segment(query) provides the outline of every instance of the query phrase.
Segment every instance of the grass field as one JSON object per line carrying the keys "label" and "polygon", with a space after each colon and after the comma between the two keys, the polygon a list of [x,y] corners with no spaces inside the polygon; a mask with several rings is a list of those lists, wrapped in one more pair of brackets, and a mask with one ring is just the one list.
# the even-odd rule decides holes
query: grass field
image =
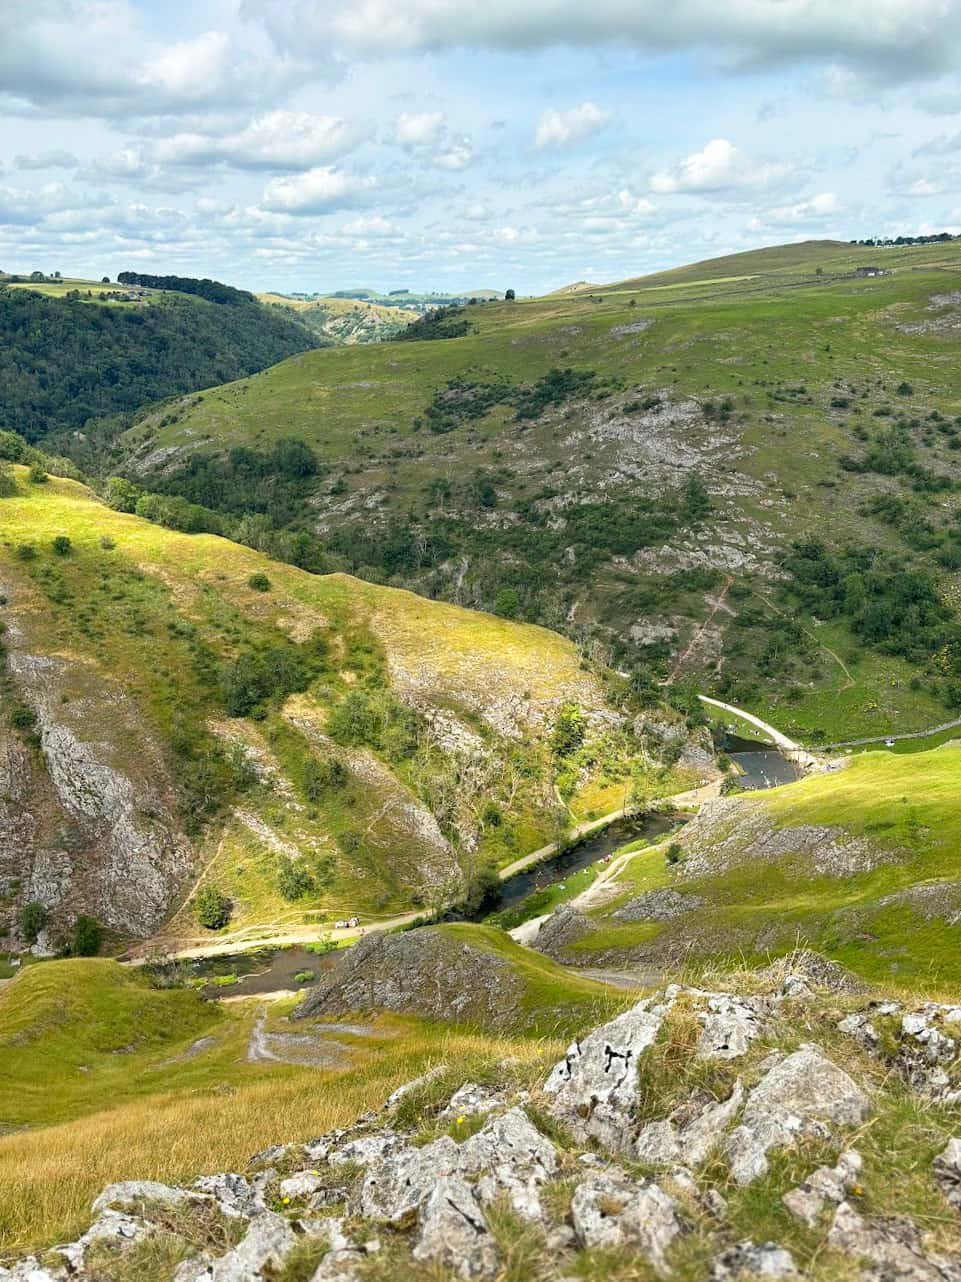
{"label": "grass field", "polygon": [[[906,476],[843,469],[840,456],[858,456],[903,418],[916,464],[934,475],[956,476],[961,389],[952,306],[930,303],[961,285],[961,245],[874,251],[827,241],[756,251],[620,284],[464,309],[469,333],[451,340],[317,351],[143,417],[121,442],[130,457],[161,448],[194,453],[242,444],[265,448],[277,435],[291,433],[309,442],[328,471],[312,501],[310,522],[363,577],[388,578],[426,593],[491,607],[504,583],[517,589],[521,615],[613,644],[619,665],[649,665],[665,676],[674,664],[662,650],[629,641],[634,624],[670,624],[684,659],[676,676],[794,728],[813,741],[922,728],[946,719],[945,695],[932,660],[921,679],[906,660],[865,646],[844,622],[805,618],[793,639],[774,573],[796,537],[884,549],[907,564],[936,571],[957,611],[958,573],[934,554],[957,528],[958,492],[914,493]],[[463,385],[530,385],[562,366],[593,372],[600,384],[525,422],[502,403],[431,432],[429,411]],[[641,533],[639,550],[619,555],[604,550],[603,531],[639,498],[659,502],[694,473],[713,496],[711,515],[666,537]],[[545,533],[577,505],[608,502],[599,538],[541,554]],[[384,551],[399,528],[453,544],[449,561],[395,569]],[[900,526],[868,514],[863,505],[880,497],[902,503]],[[475,478],[489,478],[496,496],[490,509],[478,504]],[[886,275],[858,279],[855,267],[880,262]],[[671,417],[690,401],[716,416]],[[727,579],[734,584],[724,607],[715,605]]]}
{"label": "grass field", "polygon": [[[799,940],[826,953],[870,981],[951,997],[961,983],[961,925],[961,808],[958,804],[961,747],[954,745],[911,754],[872,752],[855,756],[843,770],[737,800],[732,816],[692,828],[681,863],[669,864],[666,844],[637,853],[618,879],[619,895],[592,914],[597,926],[571,949],[579,957],[618,951],[685,958],[692,966],[722,962],[752,965],[793,948]],[[693,910],[672,921],[623,922],[610,915],[640,893],[668,886],[695,897]],[[827,867],[815,868],[805,834],[819,830],[816,847],[827,855],[839,849]],[[770,836],[784,830],[776,856],[764,852]]]}

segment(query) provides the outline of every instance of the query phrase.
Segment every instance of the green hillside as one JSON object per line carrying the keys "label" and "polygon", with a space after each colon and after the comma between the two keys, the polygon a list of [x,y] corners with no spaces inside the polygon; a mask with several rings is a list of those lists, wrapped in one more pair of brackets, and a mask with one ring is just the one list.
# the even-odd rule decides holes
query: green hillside
{"label": "green hillside", "polygon": [[183,534],[108,508],[79,483],[59,479],[35,480],[19,465],[0,504],[0,583],[7,662],[6,706],[0,748],[17,786],[2,801],[7,826],[0,825],[4,934],[21,937],[23,907],[37,899],[45,906],[48,934],[64,941],[78,914],[91,915],[118,938],[156,934],[189,942],[198,936],[198,895],[226,898],[232,906],[226,933],[278,934],[360,912],[368,920],[442,904],[474,892],[487,874],[562,834],[571,824],[686,783],[684,772],[668,775],[629,728],[636,703],[628,686],[554,633],[338,575],[315,576],[214,536]]}
{"label": "green hillside", "polygon": [[93,419],[128,413],[160,398],[194,390],[258,371],[321,341],[292,317],[263,307],[253,300],[223,305],[183,292],[72,280],[0,281],[0,428],[14,430],[32,441],[71,436]]}
{"label": "green hillside", "polygon": [[[318,534],[334,564],[354,573],[561,629],[605,646],[620,670],[647,670],[769,715],[782,727],[815,742],[938,725],[961,703],[959,622],[961,390],[957,345],[961,329],[961,247],[955,243],[883,250],[816,242],[753,252],[621,284],[515,303],[489,302],[414,328],[431,340],[308,353],[241,381],[148,412],[116,443],[125,469],[145,485],[235,513],[248,492],[224,479],[222,452],[240,447],[263,452],[283,433],[306,441],[319,459],[320,474],[286,510],[286,523]],[[863,278],[856,269],[877,264],[886,274]]]}
{"label": "green hillside", "polygon": [[680,846],[642,850],[629,859],[607,895],[586,909],[587,916],[553,952],[574,964],[714,965],[738,961],[751,966],[800,944],[818,949],[872,982],[954,995],[961,980],[961,810],[958,805],[961,747],[958,743],[907,756],[877,751],[852,760],[845,769],[761,794],[726,799],[707,807],[681,835]]}

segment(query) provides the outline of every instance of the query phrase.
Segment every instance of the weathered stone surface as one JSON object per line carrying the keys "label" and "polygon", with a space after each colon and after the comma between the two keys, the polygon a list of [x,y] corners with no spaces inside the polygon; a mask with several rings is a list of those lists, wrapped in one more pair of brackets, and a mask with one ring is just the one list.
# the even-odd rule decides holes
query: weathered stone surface
{"label": "weathered stone surface", "polygon": [[185,1190],[154,1181],[129,1181],[108,1185],[92,1204],[92,1211],[96,1214],[109,1207],[134,1207],[139,1204],[152,1203],[171,1205],[187,1200],[189,1195]]}
{"label": "weathered stone surface", "polygon": [[703,1028],[696,1050],[699,1057],[725,1059],[736,1058],[745,1054],[752,1043],[763,1031],[765,1015],[770,1004],[762,998],[737,996],[723,993],[706,994],[705,1009],[697,1014]]}
{"label": "weathered stone surface", "polygon": [[301,1171],[280,1181],[278,1188],[281,1197],[294,1201],[309,1197],[324,1186],[324,1181],[317,1171]]}
{"label": "weathered stone surface", "polygon": [[486,1205],[502,1193],[507,1194],[514,1210],[525,1219],[538,1220],[542,1213],[538,1188],[556,1173],[558,1160],[554,1145],[533,1126],[522,1109],[516,1106],[502,1115],[491,1119],[484,1128],[461,1145],[459,1169],[466,1177],[477,1178],[476,1192],[481,1202]]}
{"label": "weathered stone surface", "polygon": [[58,1246],[56,1251],[64,1257],[75,1271],[81,1270],[86,1252],[91,1244],[106,1240],[122,1246],[135,1242],[149,1232],[148,1226],[143,1220],[112,1209],[102,1209],[98,1218],[84,1234],[74,1243]]}
{"label": "weathered stone surface", "polygon": [[447,1020],[502,1027],[520,1016],[524,989],[522,981],[507,961],[482,949],[461,943],[434,927],[395,935],[374,932],[340,955],[336,968],[323,974],[293,1015],[297,1018],[372,1010],[388,1010]]}
{"label": "weathered stone surface", "polygon": [[266,1208],[262,1198],[256,1189],[241,1175],[229,1172],[200,1178],[191,1186],[195,1191],[213,1198],[221,1212],[229,1218],[250,1218]]}
{"label": "weathered stone surface", "polygon": [[397,1226],[403,1226],[411,1221],[419,1208],[439,1180],[458,1171],[460,1164],[460,1148],[451,1138],[445,1136],[422,1148],[407,1147],[384,1157],[370,1168],[362,1184],[359,1201],[359,1212],[367,1218]]}
{"label": "weathered stone surface", "polygon": [[421,1210],[419,1233],[412,1254],[417,1260],[436,1260],[454,1269],[464,1278],[482,1278],[494,1276],[498,1266],[498,1252],[481,1208],[468,1184],[458,1176],[446,1175],[436,1181]]}
{"label": "weathered stone surface", "polygon": [[623,921],[667,921],[700,907],[704,901],[694,894],[683,894],[670,888],[663,888],[646,892],[630,900],[620,908],[611,913],[612,918]]}
{"label": "weathered stone surface", "polygon": [[713,1263],[712,1276],[719,1282],[731,1282],[748,1277],[765,1278],[798,1277],[798,1271],[790,1252],[773,1243],[756,1244],[749,1240],[740,1243],[726,1251]]}
{"label": "weathered stone surface", "polygon": [[961,1277],[961,1262],[924,1254],[918,1229],[907,1219],[866,1220],[845,1201],[837,1208],[827,1240],[828,1246],[873,1265],[865,1275],[876,1282],[958,1282]]}
{"label": "weathered stone surface", "polygon": [[713,1147],[722,1142],[725,1132],[740,1110],[744,1097],[743,1087],[739,1078],[726,1101],[715,1101],[709,1098],[687,1102],[665,1119],[651,1123],[643,1128],[635,1143],[635,1153],[638,1159],[653,1164],[670,1165],[681,1161],[686,1166],[696,1166],[703,1162]]}
{"label": "weathered stone surface", "polygon": [[453,1095],[439,1115],[443,1118],[453,1118],[488,1113],[505,1102],[503,1092],[475,1083],[469,1082],[460,1087]]}
{"label": "weathered stone surface", "polygon": [[942,1152],[934,1159],[933,1169],[935,1179],[949,1203],[957,1209],[961,1211],[961,1138],[953,1137]]}
{"label": "weathered stone surface", "polygon": [[667,1271],[665,1253],[681,1230],[674,1200],[651,1180],[634,1184],[619,1171],[594,1175],[577,1186],[571,1200],[571,1219],[579,1242],[586,1248],[632,1245],[642,1252],[659,1273]]}
{"label": "weathered stone surface", "polygon": [[429,1085],[443,1076],[447,1070],[447,1065],[439,1064],[434,1066],[419,1077],[398,1087],[387,1099],[386,1106],[389,1110],[394,1110],[400,1104],[403,1099],[413,1091]]}
{"label": "weathered stone surface", "polygon": [[773,1067],[750,1093],[740,1124],[728,1138],[725,1146],[734,1179],[741,1184],[749,1183],[768,1171],[767,1152],[772,1148],[785,1146],[801,1135],[827,1135],[832,1126],[853,1126],[862,1121],[870,1110],[870,1102],[850,1076],[823,1056],[817,1047],[805,1046]]}
{"label": "weathered stone surface", "polygon": [[829,1204],[838,1204],[846,1198],[848,1192],[855,1186],[862,1163],[860,1155],[854,1150],[846,1150],[840,1156],[834,1168],[820,1167],[801,1184],[784,1195],[783,1200],[789,1212],[810,1228],[814,1228],[825,1206]]}
{"label": "weathered stone surface", "polygon": [[268,1282],[271,1272],[277,1273],[297,1241],[287,1220],[283,1216],[267,1210],[253,1220],[244,1238],[235,1248],[214,1262],[211,1271],[212,1282]]}
{"label": "weathered stone surface", "polygon": [[639,1056],[652,1044],[674,999],[669,997],[656,1005],[654,999],[646,999],[569,1047],[564,1060],[557,1064],[544,1084],[544,1092],[552,1097],[552,1111],[579,1136],[597,1140],[612,1151],[629,1151],[631,1122],[629,1112],[637,1096],[637,1067]]}

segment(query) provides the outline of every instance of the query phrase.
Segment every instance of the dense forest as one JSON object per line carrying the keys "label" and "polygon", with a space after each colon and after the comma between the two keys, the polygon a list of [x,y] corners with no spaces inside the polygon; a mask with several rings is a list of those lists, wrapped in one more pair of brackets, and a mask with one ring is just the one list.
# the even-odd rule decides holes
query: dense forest
{"label": "dense forest", "polygon": [[171,275],[153,275],[127,271],[119,273],[117,280],[120,284],[174,291],[197,296],[214,303],[222,305],[254,305],[257,301],[254,295],[247,291],[240,290],[209,278],[194,278]]}
{"label": "dense forest", "polygon": [[135,410],[148,402],[239,378],[318,345],[316,338],[294,319],[256,304],[221,306],[203,299],[171,296],[147,305],[106,306],[77,300],[49,298],[27,290],[0,289],[0,428],[12,429],[31,441],[82,428],[89,419]]}

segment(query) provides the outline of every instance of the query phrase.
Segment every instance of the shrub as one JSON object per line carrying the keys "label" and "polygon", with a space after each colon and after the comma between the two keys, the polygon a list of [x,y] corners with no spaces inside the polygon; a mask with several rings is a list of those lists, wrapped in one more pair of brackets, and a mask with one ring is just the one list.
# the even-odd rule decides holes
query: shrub
{"label": "shrub", "polygon": [[46,483],[48,480],[48,474],[40,463],[35,463],[30,467],[29,476],[31,483],[38,484]]}
{"label": "shrub", "polygon": [[554,755],[559,758],[565,758],[577,751],[583,743],[586,733],[586,723],[583,712],[576,704],[566,704],[561,709],[556,720],[552,736],[551,745]]}
{"label": "shrub", "polygon": [[20,917],[21,932],[28,943],[34,943],[46,924],[48,915],[46,906],[36,901],[31,901],[23,906]]}
{"label": "shrub", "polygon": [[17,493],[17,487],[15,479],[10,471],[4,466],[0,466],[0,498],[11,497]]}
{"label": "shrub", "polygon": [[52,548],[55,554],[61,556],[68,556],[72,550],[72,543],[69,537],[65,535],[58,535],[53,538],[52,543]]}
{"label": "shrub", "polygon": [[28,561],[36,558],[37,552],[34,545],[27,543],[19,543],[16,549],[16,555],[19,560]]}
{"label": "shrub", "polygon": [[302,864],[294,863],[289,857],[282,857],[279,863],[277,882],[279,892],[284,899],[292,902],[300,899],[311,893],[315,888],[313,880],[306,868]]}
{"label": "shrub", "polygon": [[320,761],[311,757],[304,764],[301,776],[301,786],[306,799],[311,802],[318,802],[327,790],[343,787],[347,780],[347,769],[337,757],[331,757]]}
{"label": "shrub", "polygon": [[82,914],[75,920],[71,950],[73,956],[84,957],[95,956],[99,951],[102,941],[103,929],[99,922],[91,917]]}
{"label": "shrub", "polygon": [[297,972],[294,976],[294,981],[297,983],[309,983],[315,981],[316,975],[314,971],[310,969],[305,969]]}
{"label": "shrub", "polygon": [[229,924],[232,912],[232,903],[214,883],[204,883],[196,893],[194,905],[196,919],[201,926],[209,930],[217,930]]}
{"label": "shrub", "polygon": [[255,573],[248,578],[248,585],[252,590],[265,593],[271,590],[271,583],[268,577],[262,573]]}
{"label": "shrub", "polygon": [[9,715],[9,723],[14,730],[23,731],[32,731],[36,724],[36,715],[32,707],[24,703],[15,703]]}
{"label": "shrub", "polygon": [[675,865],[681,860],[683,852],[682,846],[677,842],[673,842],[668,845],[665,858],[668,864]]}

